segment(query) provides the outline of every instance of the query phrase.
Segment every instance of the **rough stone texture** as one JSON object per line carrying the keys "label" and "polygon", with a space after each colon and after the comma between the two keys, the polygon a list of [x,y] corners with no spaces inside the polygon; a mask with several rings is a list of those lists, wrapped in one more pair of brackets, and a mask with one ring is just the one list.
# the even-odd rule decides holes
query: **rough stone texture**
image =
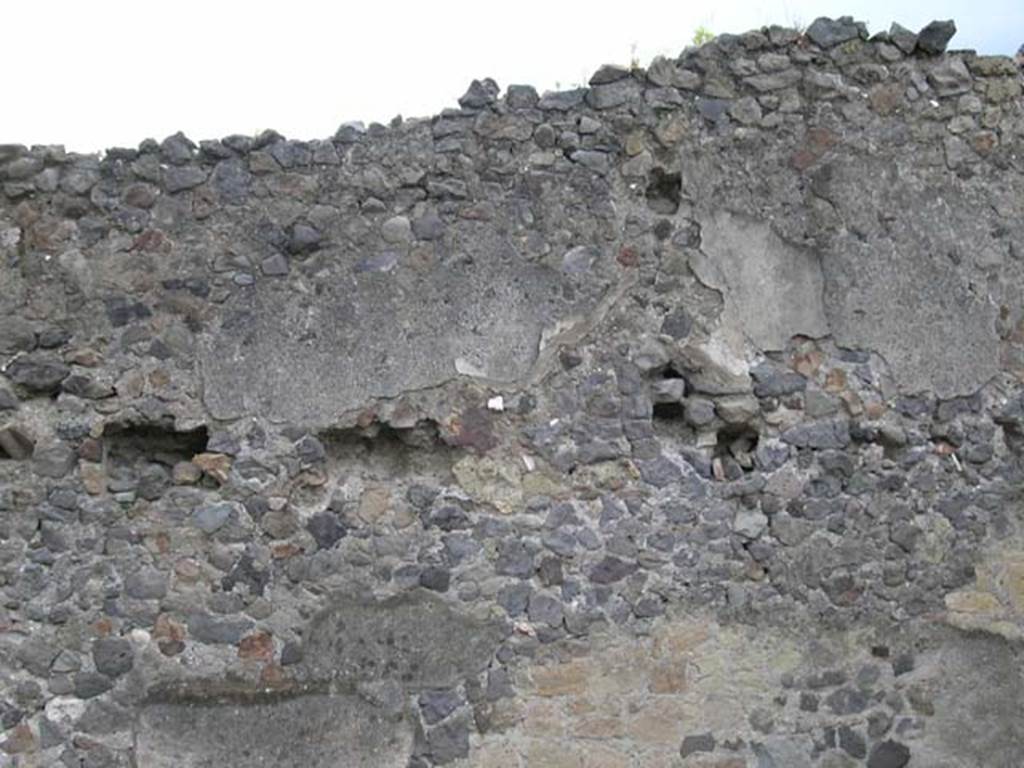
{"label": "rough stone texture", "polygon": [[728,36],[643,68],[602,67],[584,88],[546,94],[480,77],[440,116],[366,127],[347,123],[329,140],[291,141],[274,132],[194,142],[181,134],[94,157],[50,147],[0,146],[0,765],[137,767],[282,765],[757,768],[881,766],[1016,767],[1022,753],[1024,606],[1024,114],[1019,73],[1011,60],[948,49],[951,23],[869,36],[863,23],[819,18],[803,34],[776,26]]}

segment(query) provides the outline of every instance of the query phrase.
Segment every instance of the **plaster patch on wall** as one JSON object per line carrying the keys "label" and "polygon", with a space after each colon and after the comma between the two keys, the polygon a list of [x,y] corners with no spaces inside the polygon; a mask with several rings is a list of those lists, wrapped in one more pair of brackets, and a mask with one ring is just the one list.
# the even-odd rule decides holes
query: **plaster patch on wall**
{"label": "plaster patch on wall", "polygon": [[691,257],[691,266],[704,284],[722,292],[725,303],[725,323],[740,328],[756,349],[768,351],[783,349],[791,337],[799,334],[814,338],[828,335],[829,329],[822,301],[824,283],[819,257],[808,249],[791,245],[775,234],[768,223],[725,211],[715,211],[701,220],[702,249]]}
{"label": "plaster patch on wall", "polygon": [[273,766],[277,768],[306,768],[310,766],[349,765],[364,768],[400,768],[406,765],[411,748],[412,732],[410,725],[399,717],[389,717],[357,696],[315,694],[244,702],[191,702],[150,704],[142,708],[136,731],[136,764],[150,768],[212,768],[216,766]]}

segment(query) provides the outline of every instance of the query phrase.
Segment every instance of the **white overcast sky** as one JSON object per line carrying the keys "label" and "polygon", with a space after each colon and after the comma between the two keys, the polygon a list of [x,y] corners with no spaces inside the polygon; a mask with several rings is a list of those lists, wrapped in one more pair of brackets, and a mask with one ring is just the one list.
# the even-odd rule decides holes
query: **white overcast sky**
{"label": "white overcast sky", "polygon": [[805,26],[818,16],[854,15],[874,32],[896,20],[915,31],[933,18],[954,18],[960,30],[950,46],[1011,55],[1024,40],[1024,0],[914,0],[906,2],[874,0],[760,0],[647,1],[555,0],[373,2],[177,0],[168,3],[151,0],[2,0],[0,54],[0,143],[63,144],[70,150],[88,152],[115,146],[135,146],[146,137],[160,139],[180,129],[195,140],[273,128],[292,138],[330,137],[341,123],[354,120],[386,122],[396,115],[427,116],[454,105],[472,78],[491,76],[502,86],[528,82],[542,91],[584,82],[601,63],[628,63],[633,55],[645,66],[655,54],[678,55],[701,24],[716,32],[741,32],[771,23]]}

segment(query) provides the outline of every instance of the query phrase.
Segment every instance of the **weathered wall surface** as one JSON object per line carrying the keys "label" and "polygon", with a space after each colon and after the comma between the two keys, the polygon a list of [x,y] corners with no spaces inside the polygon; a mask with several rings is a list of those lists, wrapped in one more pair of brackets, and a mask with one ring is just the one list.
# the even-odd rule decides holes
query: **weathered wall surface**
{"label": "weathered wall surface", "polygon": [[751,768],[1012,768],[1024,760],[1024,388],[1024,116],[1020,75],[1008,59],[945,51],[950,26],[868,36],[849,19],[816,22],[803,34],[775,27],[728,37],[641,70],[600,69],[587,87],[555,94],[476,81],[456,108],[432,119],[341,130],[333,139],[300,143],[271,133],[194,144],[181,135],[92,158],[56,149],[0,146],[0,766],[457,766]]}

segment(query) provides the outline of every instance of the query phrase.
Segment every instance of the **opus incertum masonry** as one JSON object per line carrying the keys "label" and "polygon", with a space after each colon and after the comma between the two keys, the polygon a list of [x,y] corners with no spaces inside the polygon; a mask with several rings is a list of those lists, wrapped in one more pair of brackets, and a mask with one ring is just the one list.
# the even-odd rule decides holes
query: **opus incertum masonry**
{"label": "opus incertum masonry", "polygon": [[293,142],[273,132],[194,143],[181,134],[96,156],[67,155],[60,147],[0,146],[0,766],[166,768],[508,766],[526,768],[1019,768],[1024,758],[1024,112],[1020,74],[1011,59],[947,50],[952,22],[867,36],[863,23],[819,18],[804,32],[774,27],[728,36],[641,69],[602,66],[586,86],[555,94],[475,80],[457,107],[430,119],[341,128],[332,139]]}

